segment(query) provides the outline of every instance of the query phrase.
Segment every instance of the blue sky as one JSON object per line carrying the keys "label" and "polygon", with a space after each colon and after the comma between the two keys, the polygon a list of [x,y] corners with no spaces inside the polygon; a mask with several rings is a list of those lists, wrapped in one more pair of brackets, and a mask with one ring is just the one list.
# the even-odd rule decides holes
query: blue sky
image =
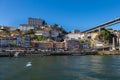
{"label": "blue sky", "polygon": [[[19,24],[27,23],[27,18],[30,17],[41,18],[45,20],[48,24],[52,24],[56,23],[60,25],[65,29],[68,31],[72,31],[74,29],[78,29],[81,31],[89,29],[103,23],[114,19],[120,17],[120,0],[0,0],[0,25],[5,25],[17,27],[19,26]],[[116,24],[118,25],[111,26],[114,27],[116,29],[120,29],[120,24]]]}

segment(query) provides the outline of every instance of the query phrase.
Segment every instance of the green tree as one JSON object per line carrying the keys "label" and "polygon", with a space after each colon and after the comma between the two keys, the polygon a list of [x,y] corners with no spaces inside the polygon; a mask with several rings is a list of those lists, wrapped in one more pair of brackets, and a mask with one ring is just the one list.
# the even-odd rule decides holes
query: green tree
{"label": "green tree", "polygon": [[37,40],[37,35],[31,34],[30,37],[32,40]]}
{"label": "green tree", "polygon": [[42,35],[38,35],[37,38],[38,41],[46,40],[44,39],[46,38]]}
{"label": "green tree", "polygon": [[89,39],[88,44],[89,45],[91,45],[91,41]]}
{"label": "green tree", "polygon": [[3,30],[3,34],[7,35],[10,34],[10,31],[6,29],[0,29]]}
{"label": "green tree", "polygon": [[114,30],[111,28],[107,28],[107,30]]}
{"label": "green tree", "polygon": [[57,27],[59,25],[55,23],[54,25],[53,23],[53,27]]}
{"label": "green tree", "polygon": [[105,29],[103,29],[103,31],[102,29],[100,33],[97,37],[97,39],[102,42],[107,43],[109,43],[111,38],[111,33]]}
{"label": "green tree", "polygon": [[35,34],[35,33],[34,29],[31,29],[27,31],[26,30],[25,35],[28,35]]}
{"label": "green tree", "polygon": [[10,32],[13,32],[18,34],[22,34],[22,31],[21,30],[17,28],[18,29],[16,29]]}
{"label": "green tree", "polygon": [[103,31],[102,29],[101,34],[104,40],[109,40],[110,34],[108,31],[104,30]]}
{"label": "green tree", "polygon": [[81,44],[82,44],[86,41],[83,40],[79,37],[78,39]]}
{"label": "green tree", "polygon": [[20,29],[17,28],[15,31],[20,32]]}

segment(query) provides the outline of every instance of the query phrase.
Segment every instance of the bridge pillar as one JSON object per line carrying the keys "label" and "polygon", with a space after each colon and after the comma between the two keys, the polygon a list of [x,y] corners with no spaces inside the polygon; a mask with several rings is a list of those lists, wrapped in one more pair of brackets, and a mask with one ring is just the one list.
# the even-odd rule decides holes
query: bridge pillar
{"label": "bridge pillar", "polygon": [[112,50],[115,50],[115,38],[113,36],[113,41]]}
{"label": "bridge pillar", "polygon": [[117,43],[116,44],[118,48],[119,46],[119,38],[117,36]]}

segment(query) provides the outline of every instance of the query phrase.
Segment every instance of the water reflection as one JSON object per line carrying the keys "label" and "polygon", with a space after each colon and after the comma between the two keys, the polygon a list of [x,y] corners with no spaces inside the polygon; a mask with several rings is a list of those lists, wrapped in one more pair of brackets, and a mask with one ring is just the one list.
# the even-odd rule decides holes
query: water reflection
{"label": "water reflection", "polygon": [[[111,80],[119,80],[120,76],[119,77],[120,71],[120,56],[48,56],[44,57],[37,57],[31,58],[33,57],[15,58],[0,58],[0,78],[1,80],[5,79],[12,80],[26,80],[24,79],[31,80],[67,80],[102,80],[100,79],[106,80],[104,79]],[[25,68],[26,63],[28,62],[31,61],[32,63],[32,67],[28,68]],[[7,74],[7,78],[6,76]]]}

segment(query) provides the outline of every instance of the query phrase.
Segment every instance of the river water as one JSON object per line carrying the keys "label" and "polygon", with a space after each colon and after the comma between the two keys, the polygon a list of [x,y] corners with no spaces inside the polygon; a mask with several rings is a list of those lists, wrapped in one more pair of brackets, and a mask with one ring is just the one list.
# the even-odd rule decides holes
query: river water
{"label": "river water", "polygon": [[[120,80],[120,56],[46,56],[44,57],[27,57],[9,58],[0,58],[0,80]],[[31,64],[33,65],[28,67],[25,65],[29,62],[33,63]]]}

